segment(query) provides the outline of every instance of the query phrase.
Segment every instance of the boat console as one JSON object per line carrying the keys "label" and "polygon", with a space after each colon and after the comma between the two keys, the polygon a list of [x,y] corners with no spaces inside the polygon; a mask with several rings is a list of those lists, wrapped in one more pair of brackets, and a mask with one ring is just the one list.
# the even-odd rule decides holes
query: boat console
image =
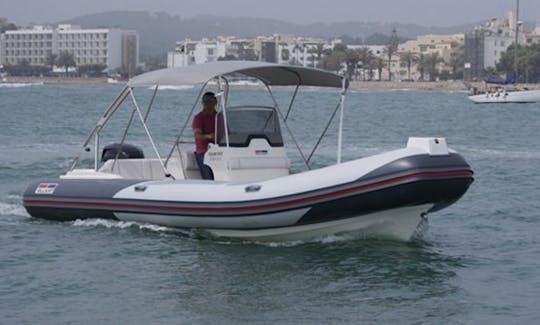
{"label": "boat console", "polygon": [[274,107],[264,106],[239,106],[237,107],[230,107],[216,116],[217,124],[216,132],[217,136],[216,143],[211,145],[205,157],[205,162],[213,171],[215,180],[226,181],[253,181],[269,179],[289,175],[290,162],[285,152],[278,115]]}

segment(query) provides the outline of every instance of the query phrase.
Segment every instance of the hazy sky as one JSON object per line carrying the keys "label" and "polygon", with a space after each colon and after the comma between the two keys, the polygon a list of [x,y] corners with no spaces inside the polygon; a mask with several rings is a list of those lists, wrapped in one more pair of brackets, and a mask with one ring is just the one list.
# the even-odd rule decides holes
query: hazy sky
{"label": "hazy sky", "polygon": [[[239,16],[273,18],[304,24],[316,22],[357,21],[372,21],[414,23],[427,26],[448,26],[479,22],[489,18],[500,16],[515,7],[516,0],[327,0],[323,1],[313,0],[159,0],[0,0],[0,17],[5,17],[18,24],[55,22],[85,14],[115,10],[140,10],[153,12],[162,11],[185,18],[201,14],[211,14],[221,16]],[[520,0],[520,14],[523,21],[540,23],[540,0]]]}

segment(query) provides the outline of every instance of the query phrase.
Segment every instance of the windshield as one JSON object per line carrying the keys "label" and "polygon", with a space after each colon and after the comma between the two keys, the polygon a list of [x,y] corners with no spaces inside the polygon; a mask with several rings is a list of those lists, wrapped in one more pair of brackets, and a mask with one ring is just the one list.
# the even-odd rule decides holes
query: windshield
{"label": "windshield", "polygon": [[[241,107],[231,107],[226,110],[227,123],[229,138],[229,145],[239,147],[247,147],[252,138],[263,138],[267,140],[271,146],[283,146],[283,142],[277,114],[273,107],[255,106],[243,106]],[[224,133],[224,121],[223,114],[220,112],[217,117],[218,121],[217,123],[218,129],[217,133],[219,145],[226,146],[226,139]]]}

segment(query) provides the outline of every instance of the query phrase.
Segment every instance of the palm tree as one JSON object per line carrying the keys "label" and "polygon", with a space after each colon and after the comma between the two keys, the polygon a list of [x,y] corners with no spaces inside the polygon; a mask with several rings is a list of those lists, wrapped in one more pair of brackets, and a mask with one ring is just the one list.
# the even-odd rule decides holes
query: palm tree
{"label": "palm tree", "polygon": [[331,49],[324,49],[322,55],[323,53],[323,55],[318,63],[318,67],[324,70],[335,70],[331,68],[334,55],[334,51]]}
{"label": "palm tree", "polygon": [[311,67],[315,67],[315,61],[316,57],[315,53],[314,53],[312,48],[311,48],[307,51],[309,54],[309,58],[311,63]]}
{"label": "palm tree", "polygon": [[73,66],[77,66],[76,65],[73,53],[72,53],[68,51],[60,51],[58,55],[57,60],[56,62],[58,66],[60,66],[64,67],[66,76],[68,75],[68,71],[69,67]]}
{"label": "palm tree", "polygon": [[294,65],[303,65],[303,62],[301,62],[299,57],[300,51],[301,49],[303,54],[303,51],[304,47],[302,44],[302,46],[297,43],[296,43],[293,48],[293,51],[295,54],[294,62],[295,61]]}
{"label": "palm tree", "polygon": [[452,52],[450,56],[450,61],[449,63],[452,69],[452,76],[453,80],[456,80],[456,77],[459,71],[463,72],[464,60],[464,53],[461,51],[455,51],[457,52]]}
{"label": "palm tree", "polygon": [[381,81],[382,75],[382,71],[384,67],[385,63],[383,59],[379,57],[376,57],[374,61],[376,67],[378,71],[378,81]]}
{"label": "palm tree", "polygon": [[430,76],[430,81],[435,81],[435,76],[438,72],[437,65],[440,63],[445,61],[440,57],[438,52],[434,52],[427,56],[427,66],[428,72]]}
{"label": "palm tree", "polygon": [[362,64],[362,80],[364,81],[366,80],[365,75],[365,71],[369,69],[370,71],[370,80],[371,78],[371,64],[370,64],[374,57],[372,51],[367,47],[363,47],[358,50],[360,59],[360,61]]}
{"label": "palm tree", "polygon": [[388,79],[390,82],[392,78],[391,67],[391,63],[392,57],[396,52],[398,48],[399,42],[399,40],[397,36],[397,32],[395,28],[394,28],[391,36],[389,42],[385,48],[384,51],[388,58]]}
{"label": "palm tree", "polygon": [[45,64],[51,68],[51,70],[52,70],[57,60],[57,55],[51,52],[49,53],[48,53],[45,59]]}
{"label": "palm tree", "polygon": [[347,69],[347,74],[349,79],[356,79],[357,66],[359,61],[360,61],[360,57],[359,52],[355,49],[347,49],[345,52],[346,63]]}
{"label": "palm tree", "polygon": [[324,44],[320,43],[317,43],[315,47],[311,47],[308,51],[308,52],[313,55],[311,56],[313,63],[312,61],[312,66],[315,67],[314,60],[314,55],[316,55],[318,65],[321,60],[321,58],[324,52]]}
{"label": "palm tree", "polygon": [[424,54],[420,54],[417,61],[417,68],[420,73],[420,80],[423,81],[424,81],[425,70],[427,69],[428,64],[428,60],[426,55]]}
{"label": "palm tree", "polygon": [[401,53],[400,58],[401,63],[406,65],[407,67],[408,75],[407,79],[410,80],[411,80],[411,67],[412,65],[416,60],[417,59],[415,55],[410,51],[403,53]]}

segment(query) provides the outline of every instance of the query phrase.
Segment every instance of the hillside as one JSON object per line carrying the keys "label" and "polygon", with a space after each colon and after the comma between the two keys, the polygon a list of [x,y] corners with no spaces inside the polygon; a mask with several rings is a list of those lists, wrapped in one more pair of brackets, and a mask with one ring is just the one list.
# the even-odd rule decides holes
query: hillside
{"label": "hillside", "polygon": [[364,38],[375,33],[390,34],[395,27],[400,37],[412,38],[422,34],[454,33],[469,30],[473,25],[451,27],[447,28],[439,27],[428,27],[411,24],[367,22],[357,22],[317,23],[306,25],[302,25],[274,19],[239,17],[198,16],[191,18],[183,18],[176,16],[171,16],[164,12],[152,13],[137,11],[117,11],[92,14],[78,17],[59,23],[71,23],[80,25],[85,28],[106,27],[116,27],[126,29],[133,29],[139,32],[140,40],[140,51],[142,57],[149,56],[162,55],[174,48],[175,41],[187,38],[198,39],[205,37],[211,38],[220,35],[227,35],[243,37],[248,37],[278,33],[327,38],[345,35]]}

